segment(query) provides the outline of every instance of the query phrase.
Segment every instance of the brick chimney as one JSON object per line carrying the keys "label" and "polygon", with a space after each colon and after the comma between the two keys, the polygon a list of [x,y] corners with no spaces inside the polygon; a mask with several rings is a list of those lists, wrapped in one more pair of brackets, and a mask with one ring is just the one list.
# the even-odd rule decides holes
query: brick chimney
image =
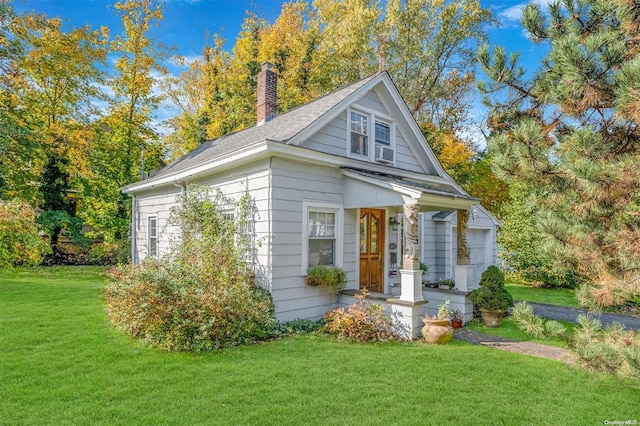
{"label": "brick chimney", "polygon": [[257,77],[257,125],[259,126],[272,119],[275,118],[277,110],[277,78],[273,64],[265,61],[262,65],[262,70]]}

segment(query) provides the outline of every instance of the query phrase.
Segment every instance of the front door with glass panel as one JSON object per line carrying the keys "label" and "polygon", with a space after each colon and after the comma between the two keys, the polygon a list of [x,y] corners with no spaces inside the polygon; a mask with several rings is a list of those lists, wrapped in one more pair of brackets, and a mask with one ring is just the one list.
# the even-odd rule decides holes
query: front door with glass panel
{"label": "front door with glass panel", "polygon": [[383,292],[384,290],[384,226],[384,211],[376,209],[361,209],[360,216],[360,289],[366,288],[370,291],[377,292]]}

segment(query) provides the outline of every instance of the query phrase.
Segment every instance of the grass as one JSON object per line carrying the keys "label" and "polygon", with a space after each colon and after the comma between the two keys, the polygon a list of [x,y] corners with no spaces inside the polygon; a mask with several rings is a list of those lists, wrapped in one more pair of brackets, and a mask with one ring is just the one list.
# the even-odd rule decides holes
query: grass
{"label": "grass", "polygon": [[532,302],[574,308],[581,308],[575,296],[575,290],[563,288],[554,288],[532,287],[525,284],[512,281],[508,281],[504,284],[506,288],[515,300],[522,300]]}
{"label": "grass", "polygon": [[275,425],[319,424],[416,425],[469,424],[602,424],[607,420],[640,420],[640,381],[585,371],[558,362],[500,351],[455,341],[445,346],[429,346],[423,343],[353,344],[341,343],[325,336],[306,335],[206,354],[168,353],[148,348],[114,330],[106,318],[102,296],[104,282],[99,268],[51,268],[0,272],[0,425],[200,424],[233,425],[244,424]]}
{"label": "grass", "polygon": [[[490,328],[484,326],[481,321],[473,321],[465,325],[466,328],[476,331],[492,335],[519,341],[527,341],[559,347],[567,347],[563,340],[556,338],[547,338],[537,339],[530,336],[523,331],[519,329],[512,317],[504,317],[500,327]],[[563,324],[571,331],[576,325],[568,322],[559,321]]]}

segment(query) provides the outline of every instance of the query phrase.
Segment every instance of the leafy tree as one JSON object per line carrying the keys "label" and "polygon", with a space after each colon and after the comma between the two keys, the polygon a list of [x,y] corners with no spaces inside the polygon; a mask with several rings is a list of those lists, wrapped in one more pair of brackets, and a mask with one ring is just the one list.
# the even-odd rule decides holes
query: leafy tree
{"label": "leafy tree", "polygon": [[17,198],[28,200],[32,205],[36,205],[37,195],[37,185],[30,184],[38,181],[37,168],[32,166],[38,162],[34,160],[42,157],[38,149],[37,138],[30,138],[30,129],[28,124],[34,116],[26,109],[21,107],[20,94],[29,87],[24,72],[20,66],[20,62],[24,57],[26,47],[24,41],[15,36],[11,27],[15,14],[9,3],[2,1],[0,5],[0,198],[6,199]]}
{"label": "leafy tree", "polygon": [[460,69],[472,69],[474,44],[485,35],[481,27],[491,19],[489,11],[481,8],[477,0],[452,1],[426,0],[408,2],[392,1],[384,3],[368,0],[316,0],[285,3],[279,17],[271,24],[251,13],[247,15],[230,56],[220,54],[218,45],[204,51],[203,59],[180,78],[181,92],[189,92],[188,84],[194,84],[205,101],[194,111],[183,113],[181,119],[173,122],[176,134],[189,136],[189,147],[194,141],[193,136],[201,134],[198,127],[205,123],[208,139],[255,125],[256,79],[262,61],[274,62],[279,78],[279,111],[285,111],[383,69],[388,70],[419,123],[433,123],[440,130],[460,130],[467,121],[468,103],[474,77],[471,72],[460,73]]}
{"label": "leafy tree", "polygon": [[410,1],[388,0],[382,31],[377,34],[382,46],[384,68],[388,70],[411,111],[419,123],[433,123],[439,129],[457,129],[468,120],[468,114],[475,77],[472,70],[475,60],[475,47],[478,41],[485,38],[484,27],[490,20],[490,10],[483,9],[477,0],[446,1],[440,0],[416,0]]}
{"label": "leafy tree", "polygon": [[534,214],[542,236],[541,244],[546,258],[556,266],[586,277],[596,285],[590,292],[595,302],[606,305],[621,303],[640,293],[640,180],[638,143],[637,98],[640,71],[638,18],[640,14],[640,4],[625,0],[565,0],[549,4],[547,16],[538,5],[529,5],[524,11],[522,23],[534,42],[547,44],[550,49],[538,72],[529,77],[517,63],[517,55],[506,56],[505,49],[484,47],[478,53],[480,63],[489,79],[479,87],[488,95],[487,102],[494,107],[492,119],[500,131],[491,138],[489,146],[494,158],[494,167],[499,176],[509,181],[519,181],[536,189],[535,194],[546,193],[546,197],[537,199],[539,210]]}
{"label": "leafy tree", "polygon": [[40,263],[44,254],[50,251],[49,247],[39,234],[35,222],[35,211],[29,204],[15,200],[11,201],[0,201],[0,268],[9,267],[16,265],[34,266]]}
{"label": "leafy tree", "polygon": [[114,93],[107,115],[96,125],[97,131],[96,143],[91,152],[92,167],[96,172],[88,185],[90,189],[85,203],[88,207],[83,214],[88,223],[104,233],[107,240],[124,238],[129,222],[129,200],[118,188],[140,179],[143,160],[147,170],[157,169],[162,165],[163,150],[158,141],[158,135],[151,125],[154,111],[161,99],[152,91],[158,78],[167,72],[160,64],[168,54],[163,47],[155,45],[149,34],[153,26],[163,18],[161,6],[152,0],[128,0],[115,3],[115,8],[123,23],[123,33],[116,36],[110,43],[110,53],[115,58],[113,75],[109,81]]}
{"label": "leafy tree", "polygon": [[510,198],[507,185],[496,177],[491,168],[491,157],[485,152],[478,152],[475,147],[459,138],[453,130],[437,130],[433,124],[421,125],[422,131],[444,169],[453,178],[471,195],[482,199],[482,205],[499,218],[503,213],[503,207]]}
{"label": "leafy tree", "polygon": [[101,81],[102,73],[97,65],[106,59],[105,30],[93,30],[87,26],[73,29],[67,32],[62,30],[62,21],[57,18],[47,18],[43,15],[23,14],[12,19],[9,25],[9,31],[22,45],[24,53],[15,59],[14,65],[22,72],[23,85],[11,87],[17,106],[28,112],[28,120],[20,124],[34,149],[26,171],[28,176],[40,175],[39,184],[41,213],[51,225],[51,242],[54,248],[65,223],[71,223],[73,214],[65,200],[72,187],[80,185],[80,178],[89,174],[88,159],[89,142],[92,138],[88,123],[95,112],[92,101],[101,95],[96,84]]}

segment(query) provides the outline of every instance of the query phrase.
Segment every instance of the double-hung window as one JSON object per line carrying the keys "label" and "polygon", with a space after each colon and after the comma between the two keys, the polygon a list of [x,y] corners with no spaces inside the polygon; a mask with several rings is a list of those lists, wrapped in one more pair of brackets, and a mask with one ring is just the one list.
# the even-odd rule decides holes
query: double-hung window
{"label": "double-hung window", "polygon": [[391,142],[391,134],[390,125],[386,123],[376,120],[375,125],[375,141],[376,145],[383,145],[390,146]]}
{"label": "double-hung window", "polygon": [[158,235],[157,216],[148,216],[148,255],[151,257],[157,257],[158,253]]}
{"label": "double-hung window", "polygon": [[391,145],[391,126],[387,123],[376,120],[375,123],[375,157],[376,161],[383,162],[393,163],[394,159],[394,151]]}
{"label": "double-hung window", "polygon": [[348,140],[347,155],[356,158],[380,163],[391,164],[395,163],[395,127],[391,117],[379,112],[358,106],[356,110],[348,109]]}
{"label": "double-hung window", "polygon": [[368,117],[355,111],[351,111],[350,116],[350,153],[364,156],[368,156]]}
{"label": "double-hung window", "polygon": [[306,274],[306,269],[316,266],[341,266],[342,262],[342,237],[341,233],[342,215],[342,206],[328,203],[317,203],[309,204],[305,203],[304,214],[304,231],[303,273]]}

